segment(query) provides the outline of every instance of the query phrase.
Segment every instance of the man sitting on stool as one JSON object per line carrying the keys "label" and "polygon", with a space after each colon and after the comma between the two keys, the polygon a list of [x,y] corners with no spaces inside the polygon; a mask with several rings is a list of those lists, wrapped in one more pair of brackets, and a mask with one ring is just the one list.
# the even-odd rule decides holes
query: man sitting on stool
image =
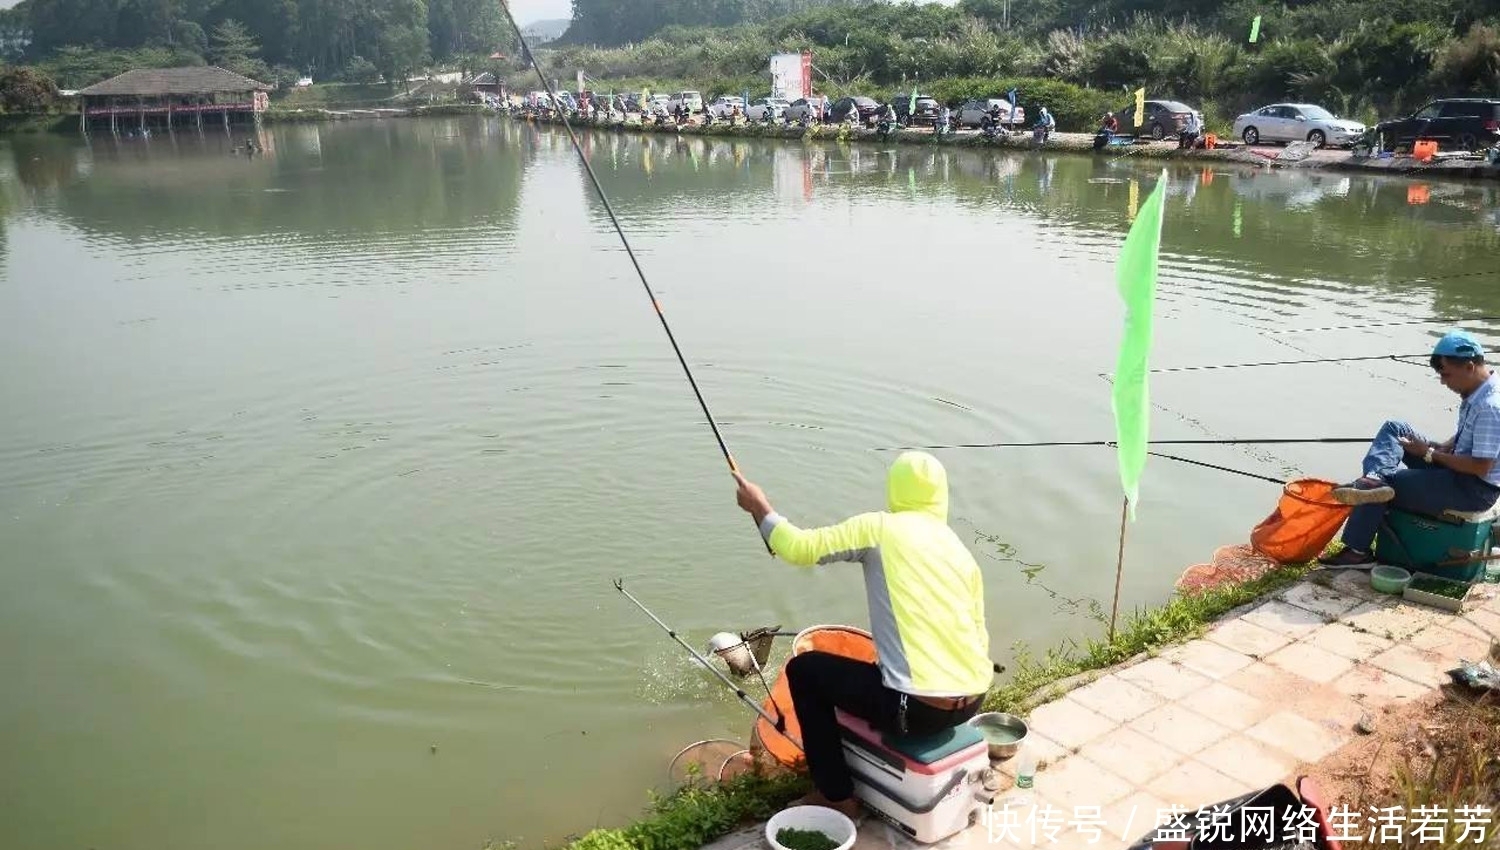
{"label": "man sitting on stool", "polygon": [[975,715],[993,679],[994,667],[989,658],[981,572],[973,556],[948,525],[948,481],[939,460],[922,452],[907,452],[894,460],[887,477],[888,511],[864,513],[825,528],[802,530],[775,512],[762,490],[736,473],[738,505],[752,515],[776,556],[802,567],[850,561],[862,565],[872,633],[879,660],[876,665],[817,650],[792,656],[785,668],[808,767],[816,791],[797,803],[831,807],[855,818],[858,807],[835,712],[837,708],[865,720],[885,734],[927,736],[960,725]]}
{"label": "man sitting on stool", "polygon": [[1336,555],[1319,559],[1327,567],[1359,567],[1374,564],[1370,550],[1389,505],[1414,512],[1437,516],[1448,510],[1474,513],[1491,509],[1500,495],[1500,393],[1495,392],[1497,380],[1486,364],[1484,350],[1472,336],[1459,330],[1444,335],[1434,350],[1430,363],[1445,386],[1462,397],[1456,436],[1440,444],[1433,443],[1403,422],[1389,421],[1382,426],[1365,457],[1361,479],[1333,491],[1334,499],[1355,507],[1346,522],[1342,537],[1345,548]]}

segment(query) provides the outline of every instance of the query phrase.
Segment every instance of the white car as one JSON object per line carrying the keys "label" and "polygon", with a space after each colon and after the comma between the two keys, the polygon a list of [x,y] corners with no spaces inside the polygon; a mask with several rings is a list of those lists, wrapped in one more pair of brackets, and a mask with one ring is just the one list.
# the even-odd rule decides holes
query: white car
{"label": "white car", "polygon": [[737,109],[741,115],[745,113],[745,105],[743,99],[738,96],[719,96],[708,106],[707,111],[714,119],[728,120]]}
{"label": "white car", "polygon": [[778,98],[760,98],[753,101],[745,111],[747,118],[752,121],[761,121],[765,120],[768,110],[772,119],[780,119],[789,105],[788,101]]}
{"label": "white car", "polygon": [[1234,123],[1233,132],[1247,144],[1275,141],[1287,142],[1308,140],[1318,147],[1329,145],[1341,146],[1352,145],[1366,132],[1365,126],[1358,122],[1339,118],[1320,106],[1309,104],[1282,103],[1270,105],[1238,117]]}
{"label": "white car", "polygon": [[964,102],[958,110],[959,119],[962,126],[977,127],[983,123],[984,116],[992,109],[999,109],[1000,119],[1002,124],[1021,126],[1025,124],[1025,109],[1019,106],[1012,107],[1008,100],[997,98],[990,98],[983,100],[972,100]]}
{"label": "white car", "polygon": [[696,91],[682,91],[670,96],[668,110],[675,111],[679,105],[685,105],[689,113],[698,113],[703,111],[704,105],[701,95]]}

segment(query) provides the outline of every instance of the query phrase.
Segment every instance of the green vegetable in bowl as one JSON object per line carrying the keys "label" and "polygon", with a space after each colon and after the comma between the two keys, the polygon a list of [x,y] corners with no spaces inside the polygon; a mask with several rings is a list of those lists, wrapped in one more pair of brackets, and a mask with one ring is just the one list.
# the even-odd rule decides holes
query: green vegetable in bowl
{"label": "green vegetable in bowl", "polygon": [[1409,586],[1413,590],[1460,600],[1465,597],[1469,589],[1469,585],[1463,583],[1440,578],[1422,576],[1414,579]]}
{"label": "green vegetable in bowl", "polygon": [[819,830],[804,830],[788,827],[778,831],[776,835],[777,842],[790,850],[835,850],[841,845]]}

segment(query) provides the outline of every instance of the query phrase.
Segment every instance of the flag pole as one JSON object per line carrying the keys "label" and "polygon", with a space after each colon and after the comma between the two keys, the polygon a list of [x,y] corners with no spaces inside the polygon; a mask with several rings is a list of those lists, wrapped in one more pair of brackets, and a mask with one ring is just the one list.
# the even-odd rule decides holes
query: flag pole
{"label": "flag pole", "polygon": [[1117,562],[1117,568],[1108,637],[1111,643],[1115,638],[1123,571],[1123,560],[1125,548],[1129,502],[1128,498],[1123,498],[1122,504]]}

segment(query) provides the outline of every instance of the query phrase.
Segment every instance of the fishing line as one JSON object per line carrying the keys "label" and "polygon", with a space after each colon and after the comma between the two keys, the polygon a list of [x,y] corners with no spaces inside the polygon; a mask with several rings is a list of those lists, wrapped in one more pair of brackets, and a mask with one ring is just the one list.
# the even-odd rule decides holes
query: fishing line
{"label": "fishing line", "polygon": [[[1370,323],[1278,330],[1260,331],[1268,335],[1279,335],[1312,332],[1340,330],[1357,330],[1369,328],[1416,325],[1423,324],[1447,324],[1454,325],[1485,321],[1500,321],[1500,316],[1492,315],[1461,318],[1441,317],[1428,317],[1417,319]],[[1405,282],[1412,284],[1428,282],[1445,278],[1431,278]],[[1495,274],[1492,272],[1485,272],[1453,276],[1458,277],[1474,276],[1474,274]]]}
{"label": "fishing line", "polygon": [[[1345,444],[1368,443],[1371,437],[1360,437],[1273,438],[1247,439],[1181,439],[1148,441],[1148,445],[1238,445]],[[1015,448],[1059,447],[1113,447],[1118,445],[1118,441],[1106,440],[1090,441],[1058,441],[973,444],[954,444],[904,447],[880,447],[872,450],[884,452],[894,451]]]}
{"label": "fishing line", "polygon": [[[1394,362],[1427,368],[1429,354],[1415,354],[1405,355],[1391,354],[1381,355],[1306,359],[1225,364],[1214,364],[1150,369],[1150,374],[1157,374],[1211,370],[1333,363],[1388,360]],[[1097,373],[1102,377],[1107,377],[1113,373]],[[1421,362],[1413,362],[1411,358],[1422,358]]]}
{"label": "fishing line", "polygon": [[[588,159],[564,110],[558,107],[557,111],[573,146],[647,295],[709,425],[732,474],[740,471],[702,394],[678,344],[657,298],[623,230],[608,198]],[[522,51],[555,107],[561,102],[543,73],[510,9],[507,0],[499,0],[499,4],[518,39]],[[768,541],[762,540],[768,552],[774,554]]]}

